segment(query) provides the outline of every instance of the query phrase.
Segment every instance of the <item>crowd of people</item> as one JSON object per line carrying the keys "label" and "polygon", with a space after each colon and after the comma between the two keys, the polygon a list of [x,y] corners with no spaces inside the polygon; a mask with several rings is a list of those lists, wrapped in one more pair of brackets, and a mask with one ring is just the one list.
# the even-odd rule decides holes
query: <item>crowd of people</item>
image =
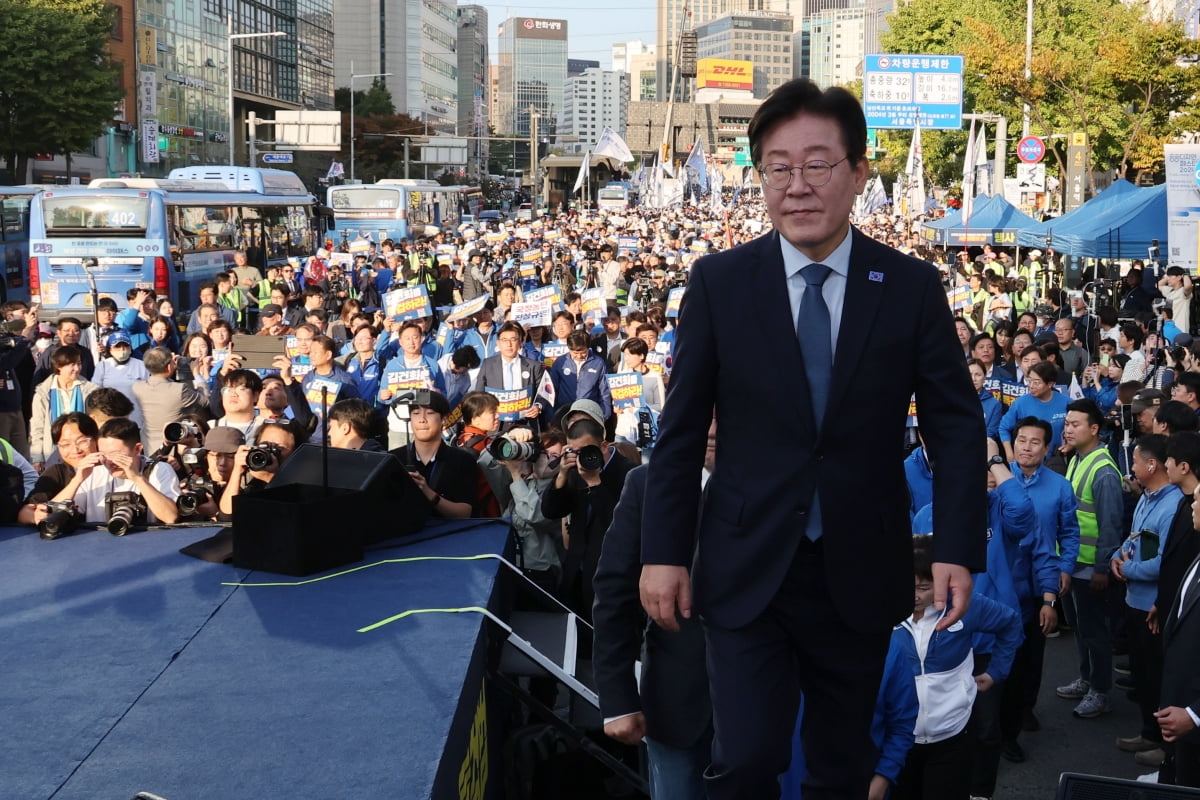
{"label": "crowd of people", "polygon": [[[814,197],[846,199],[866,173],[848,100],[794,92],[796,107],[750,125],[763,194],[736,198],[728,209],[638,209],[602,217],[570,212],[523,223],[444,231],[416,241],[357,242],[319,251],[301,264],[252,265],[238,252],[232,267],[199,287],[199,304],[187,314],[142,288],[98,302],[94,320],[64,317],[49,327],[23,302],[0,307],[11,334],[0,341],[0,460],[5,470],[0,514],[53,539],[94,524],[120,535],[136,525],[235,520],[235,497],[263,490],[302,443],[327,439],[329,446],[392,452],[440,518],[506,518],[525,575],[595,626],[594,656],[605,734],[626,745],[647,742],[655,797],[701,797],[706,769],[711,796],[743,796],[764,774],[790,796],[833,797],[833,773],[805,718],[826,718],[840,700],[810,649],[784,655],[804,662],[797,687],[784,687],[771,726],[740,743],[714,736],[746,702],[727,676],[706,675],[705,662],[731,670],[745,630],[770,617],[772,647],[848,624],[832,571],[839,540],[819,513],[842,470],[831,455],[820,478],[809,469],[850,437],[840,425],[870,395],[909,398],[909,453],[897,451],[886,473],[905,476],[910,503],[898,529],[886,508],[879,547],[861,546],[857,557],[914,563],[879,583],[887,597],[863,618],[908,611],[891,632],[844,638],[833,665],[862,647],[861,713],[874,718],[863,759],[871,798],[991,798],[1000,759],[1023,762],[1022,733],[1037,730],[1044,638],[1069,625],[1079,650],[1079,678],[1054,690],[1084,720],[1110,711],[1114,687],[1133,693],[1142,727],[1114,744],[1169,781],[1200,786],[1192,675],[1169,640],[1200,549],[1192,503],[1200,483],[1200,341],[1191,337],[1192,282],[1182,269],[1132,264],[1119,287],[1095,281],[1068,292],[1052,256],[985,248],[949,258],[882,213],[847,229],[843,213],[812,249],[813,210],[787,207]],[[816,410],[773,407],[773,414],[796,417],[767,449],[802,442],[796,473],[762,497],[737,497],[738,470],[751,470],[764,428],[750,389],[794,380]],[[739,543],[750,525],[770,526],[791,541],[774,575],[778,591],[748,612],[711,575],[738,569]],[[951,558],[946,488],[972,474],[954,449],[979,456],[980,531]],[[696,580],[707,632],[691,614],[688,577],[698,528],[705,547],[736,546]],[[874,306],[893,307],[849,390],[836,369],[866,343]],[[272,366],[248,364],[238,345],[246,334],[280,339]],[[963,584],[947,578],[946,561],[977,571],[966,615]],[[661,512],[684,532],[669,544],[647,524]],[[785,266],[798,281],[759,277],[758,262]],[[654,651],[639,692],[632,673],[643,646]],[[851,247],[879,256],[854,278]],[[661,510],[645,501],[688,481]],[[917,282],[913,256],[939,266]],[[928,318],[910,326],[910,315],[932,297]],[[416,311],[394,305],[416,293]],[[965,490],[963,519],[975,519]]]}

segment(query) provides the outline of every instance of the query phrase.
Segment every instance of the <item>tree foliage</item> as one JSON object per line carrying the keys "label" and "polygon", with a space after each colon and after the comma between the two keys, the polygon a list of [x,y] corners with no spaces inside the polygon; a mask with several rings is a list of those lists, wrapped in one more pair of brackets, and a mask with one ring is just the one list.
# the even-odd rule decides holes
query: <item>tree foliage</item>
{"label": "tree foliage", "polygon": [[[1029,103],[1031,133],[1045,137],[1061,170],[1065,163],[1065,136],[1080,130],[1088,134],[1093,170],[1109,170],[1119,177],[1137,178],[1142,172],[1160,173],[1163,165],[1163,143],[1198,127],[1200,72],[1193,64],[1200,55],[1200,43],[1185,38],[1181,23],[1148,20],[1142,5],[1126,5],[1118,0],[1035,0],[1034,5],[1034,36],[1029,79],[1025,75],[1025,3],[1020,0],[914,0],[891,15],[891,30],[881,37],[883,48],[894,53],[962,54],[964,58],[964,111],[1003,114],[1010,124],[1009,175],[1016,157],[1011,144],[1020,134],[1023,104]],[[925,162],[934,180],[946,186],[960,179],[966,148],[967,132],[922,132]],[[889,167],[902,166],[911,133],[888,132]]]}
{"label": "tree foliage", "polygon": [[105,124],[112,121],[115,103],[121,98],[118,67],[112,63],[106,50],[114,22],[113,11],[101,0],[0,0],[0,17],[5,20],[0,33],[0,117],[0,151],[13,175],[24,175],[29,158],[38,153],[68,154],[89,149]]}

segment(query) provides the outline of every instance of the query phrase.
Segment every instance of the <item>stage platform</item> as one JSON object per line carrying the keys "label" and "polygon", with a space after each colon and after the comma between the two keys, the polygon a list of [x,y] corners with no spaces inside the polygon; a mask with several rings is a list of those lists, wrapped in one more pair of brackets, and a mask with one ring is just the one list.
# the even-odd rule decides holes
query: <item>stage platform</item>
{"label": "stage platform", "polygon": [[420,557],[467,557],[505,551],[509,527],[496,521],[467,521],[425,529],[423,541],[369,551],[362,567],[297,579],[204,562],[177,552],[217,529],[151,530],[118,538],[97,530],[46,542],[28,528],[0,528],[0,739],[4,744],[0,799],[127,800],[142,790],[173,800],[260,798],[482,798],[502,770],[491,758],[484,690],[486,642],[483,617],[475,612],[414,614],[363,633],[359,630],[412,609],[459,609],[492,605],[501,564],[494,559],[395,561]]}

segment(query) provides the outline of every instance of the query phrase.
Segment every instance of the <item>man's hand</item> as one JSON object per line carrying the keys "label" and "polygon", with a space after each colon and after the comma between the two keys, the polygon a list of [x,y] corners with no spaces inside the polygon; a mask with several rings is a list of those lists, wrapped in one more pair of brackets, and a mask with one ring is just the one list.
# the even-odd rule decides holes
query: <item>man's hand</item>
{"label": "man's hand", "polygon": [[229,353],[223,361],[219,374],[223,377],[230,372],[241,368],[243,356],[233,353]]}
{"label": "man's hand", "polygon": [[273,358],[272,363],[273,368],[278,369],[280,373],[280,377],[285,385],[290,384],[293,380],[291,369],[291,360],[289,356],[285,355],[278,355]]}
{"label": "man's hand", "polygon": [[611,721],[604,725],[604,733],[609,737],[624,744],[636,746],[645,736],[645,718],[643,712],[637,712]]}
{"label": "man's hand", "polygon": [[1125,577],[1123,574],[1123,568],[1126,558],[1125,554],[1122,553],[1121,557],[1112,559],[1110,563],[1110,571],[1114,578],[1121,581],[1125,581]]}
{"label": "man's hand", "polygon": [[1094,570],[1090,583],[1090,587],[1092,591],[1101,593],[1107,590],[1109,578],[1107,573],[1101,570]]}
{"label": "man's hand", "polygon": [[1164,741],[1169,742],[1175,741],[1195,728],[1195,724],[1186,709],[1176,706],[1169,706],[1153,713],[1162,732]]}
{"label": "man's hand", "polygon": [[1070,588],[1072,579],[1071,575],[1066,572],[1061,572],[1059,580],[1059,589],[1058,593],[1060,597],[1066,596]]}
{"label": "man's hand", "polygon": [[1057,629],[1057,614],[1054,608],[1043,605],[1039,611],[1039,624],[1044,635],[1048,635]]}
{"label": "man's hand", "polygon": [[93,452],[84,456],[79,462],[76,473],[80,481],[87,478],[91,473],[95,467],[103,463],[103,456],[98,452]]}
{"label": "man's hand", "polygon": [[964,616],[969,603],[973,582],[969,571],[965,566],[940,562],[933,562],[932,567],[934,586],[934,606],[937,611],[946,610],[948,595],[952,597],[952,604],[937,625],[935,629],[942,632]]}
{"label": "man's hand", "polygon": [[986,445],[987,451],[987,458],[990,460],[993,456],[1001,454],[1000,453],[999,447],[994,439],[988,436]]}
{"label": "man's hand", "polygon": [[134,468],[134,458],[126,453],[114,453],[106,457],[110,473],[114,478],[135,480],[135,476],[141,474]]}
{"label": "man's hand", "polygon": [[679,631],[679,626],[676,617],[676,606],[680,615],[685,619],[691,619],[692,603],[690,577],[685,566],[645,564],[639,582],[639,590],[643,608],[653,621],[667,631]]}
{"label": "man's hand", "polygon": [[518,442],[530,442],[533,438],[533,432],[527,428],[518,427],[510,430],[505,435],[512,440]]}
{"label": "man's hand", "polygon": [[987,672],[974,676],[974,680],[977,686],[978,692],[985,692],[991,689],[994,685],[994,679]]}
{"label": "man's hand", "polygon": [[891,785],[887,778],[880,775],[874,775],[871,780],[868,795],[868,800],[885,800],[888,791]]}
{"label": "man's hand", "polygon": [[1151,633],[1156,635],[1160,633],[1160,626],[1158,618],[1157,609],[1157,605],[1152,605],[1151,609],[1147,612],[1146,623]]}
{"label": "man's hand", "polygon": [[522,412],[522,416],[526,418],[535,418],[539,416],[541,412],[541,408],[536,402]]}

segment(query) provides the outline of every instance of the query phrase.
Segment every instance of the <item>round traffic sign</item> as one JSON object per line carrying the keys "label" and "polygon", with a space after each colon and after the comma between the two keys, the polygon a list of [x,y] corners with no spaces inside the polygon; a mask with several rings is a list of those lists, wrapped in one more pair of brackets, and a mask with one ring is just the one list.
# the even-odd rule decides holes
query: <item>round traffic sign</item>
{"label": "round traffic sign", "polygon": [[1040,137],[1030,135],[1024,137],[1018,142],[1017,149],[1018,158],[1025,163],[1037,163],[1041,161],[1046,153],[1046,147],[1044,142]]}

